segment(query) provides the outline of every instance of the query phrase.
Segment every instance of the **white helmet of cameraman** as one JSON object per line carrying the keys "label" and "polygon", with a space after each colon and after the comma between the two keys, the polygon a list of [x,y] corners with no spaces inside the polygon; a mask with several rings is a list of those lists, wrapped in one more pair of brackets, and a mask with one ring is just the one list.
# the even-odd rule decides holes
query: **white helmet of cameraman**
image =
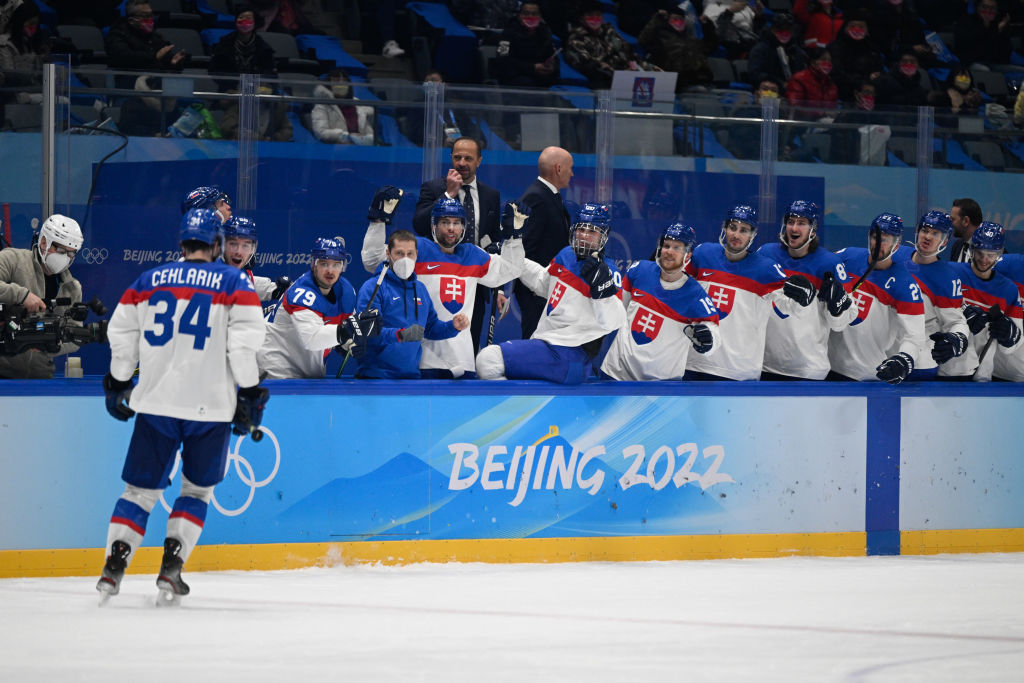
{"label": "white helmet of cameraman", "polygon": [[67,269],[71,264],[84,241],[83,235],[79,225],[75,220],[59,214],[52,214],[39,228],[37,247],[40,258],[45,267],[51,274],[55,275]]}

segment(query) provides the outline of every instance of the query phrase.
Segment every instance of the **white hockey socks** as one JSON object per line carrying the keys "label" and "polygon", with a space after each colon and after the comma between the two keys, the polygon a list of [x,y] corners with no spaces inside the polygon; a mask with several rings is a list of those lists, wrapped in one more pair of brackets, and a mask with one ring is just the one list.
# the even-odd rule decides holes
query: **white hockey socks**
{"label": "white hockey socks", "polygon": [[105,550],[108,554],[114,542],[120,540],[128,544],[131,550],[128,560],[129,563],[140,545],[144,536],[147,522],[151,511],[159,497],[161,491],[154,489],[146,489],[133,486],[129,484],[116,503],[110,522]]}
{"label": "white hockey socks", "polygon": [[187,560],[198,541],[204,525],[209,501],[212,497],[213,487],[199,487],[183,477],[182,486],[179,497],[175,501],[167,525],[167,538],[175,538],[183,545],[179,555],[183,562]]}

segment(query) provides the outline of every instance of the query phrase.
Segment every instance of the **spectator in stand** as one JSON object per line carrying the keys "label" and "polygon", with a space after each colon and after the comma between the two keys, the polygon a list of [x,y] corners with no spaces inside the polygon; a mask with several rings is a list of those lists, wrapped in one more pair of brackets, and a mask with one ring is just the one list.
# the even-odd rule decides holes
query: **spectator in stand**
{"label": "spectator in stand", "polygon": [[499,39],[494,67],[497,79],[502,85],[513,86],[548,88],[558,83],[560,72],[560,64],[555,51],[551,30],[543,20],[539,3],[527,1],[521,4],[518,14],[508,21]]}
{"label": "spectator in stand", "polygon": [[[374,141],[373,111],[371,107],[340,103],[334,104],[317,104],[313,107],[311,116],[313,133],[321,142],[337,144],[372,145]],[[329,75],[328,85],[317,85],[314,91],[314,96],[320,98],[337,98],[343,100],[355,99],[352,95],[352,89],[347,75],[342,69],[334,69]]]}
{"label": "spectator in stand", "polygon": [[[126,17],[112,26],[105,39],[105,46],[109,67],[117,69],[134,69],[150,71],[180,70],[188,65],[189,56],[183,49],[179,50],[155,31],[155,23],[154,14],[150,5],[146,0],[127,0],[125,8]],[[131,87],[133,78],[128,78],[126,87]]]}
{"label": "spectator in stand", "polygon": [[760,0],[756,0],[752,5],[745,0],[708,0],[704,5],[704,12],[702,16],[714,21],[719,42],[725,49],[729,59],[744,59],[759,39],[759,31],[764,22],[764,6]]}
{"label": "spectator in stand", "polygon": [[682,92],[694,86],[706,86],[711,84],[713,77],[707,58],[718,46],[715,27],[711,20],[705,17],[701,19],[704,39],[691,38],[688,34],[685,14],[679,9],[661,10],[655,13],[640,34],[639,41],[647,51],[650,61],[665,71],[677,72],[676,92]]}
{"label": "spectator in stand", "polygon": [[27,2],[17,7],[10,18],[6,34],[0,34],[0,86],[7,88],[26,88],[15,93],[13,98],[16,102],[24,104],[37,104],[41,102],[42,97],[39,91],[41,67],[50,54],[49,33],[40,29],[40,10],[34,2]]}
{"label": "spectator in stand", "polygon": [[[859,128],[850,128],[846,127],[836,128],[831,131],[831,161],[835,163],[848,164],[858,164],[871,163],[869,154],[873,136],[884,136],[887,141],[886,130],[891,136],[891,129],[883,124],[884,118],[874,114],[875,100],[875,86],[872,82],[862,81],[855,89],[852,96],[853,107],[843,107],[836,116],[835,123],[840,124],[858,124]],[[862,159],[862,149],[867,144],[868,149],[864,150]],[[867,126],[866,132],[861,132]]]}
{"label": "spectator in stand", "polygon": [[[166,136],[169,125],[177,120],[182,111],[175,97],[138,96],[125,98],[121,108],[121,116],[118,128],[121,133],[132,136]],[[141,75],[136,79],[135,90],[141,93],[161,89],[160,77]]]}
{"label": "spectator in stand", "polygon": [[[287,117],[287,104],[280,100],[268,100],[260,99],[257,107],[258,111],[255,132],[255,139],[261,141],[269,141],[286,142],[291,140],[293,135],[293,128]],[[220,127],[225,138],[232,139],[238,139],[240,131],[239,110],[239,102],[236,98],[225,111]],[[259,86],[258,95],[270,95],[274,92],[268,86]]]}
{"label": "spectator in stand", "polygon": [[920,16],[902,0],[887,0],[877,4],[870,23],[874,40],[887,60],[894,60],[907,51],[913,52],[919,62],[929,66],[937,61],[926,40]]}
{"label": "spectator in stand", "polygon": [[755,85],[766,79],[771,79],[781,83],[786,83],[792,78],[793,74],[804,69],[806,65],[806,55],[802,48],[793,40],[794,22],[792,15],[784,12],[775,14],[770,25],[762,31],[760,39],[750,51],[748,62],[748,74],[751,83]]}
{"label": "spectator in stand", "polygon": [[86,2],[79,0],[47,0],[46,4],[58,13],[58,24],[65,25],[88,25],[100,28],[113,25],[119,18],[118,10],[121,0],[93,0]]}
{"label": "spectator in stand", "polygon": [[833,43],[838,37],[844,21],[842,10],[835,6],[833,0],[795,0],[792,10],[794,15],[804,28],[804,39],[803,43],[805,48],[818,47],[825,47]]}
{"label": "spectator in stand", "polygon": [[[726,146],[733,155],[740,159],[759,159],[761,150],[761,124],[735,122],[730,125],[728,140]],[[754,86],[754,100],[753,104],[738,108],[733,113],[732,117],[747,119],[761,119],[763,114],[762,101],[769,99],[780,99],[782,90],[781,83],[771,78],[764,78]],[[790,134],[780,127],[779,132],[778,149],[784,149],[783,139]]]}
{"label": "spectator in stand", "polygon": [[209,73],[236,74],[256,74],[272,76],[276,73],[274,51],[255,31],[255,14],[251,5],[236,5],[235,16],[235,30],[223,36],[213,48],[209,69]]}
{"label": "spectator in stand", "polygon": [[916,54],[912,49],[904,52],[888,73],[881,76],[876,82],[877,102],[880,108],[891,109],[899,107],[912,107],[923,106],[927,104],[930,90],[930,83],[926,74],[921,72]]}
{"label": "spectator in stand", "polygon": [[867,14],[861,11],[851,11],[846,16],[846,21],[838,37],[829,47],[833,63],[833,77],[839,89],[839,99],[844,102],[854,102],[854,93],[860,83],[877,79],[884,70],[884,59],[881,53],[871,40],[867,19]]}
{"label": "spectator in stand", "polygon": [[[982,102],[982,95],[975,85],[971,71],[963,66],[951,70],[941,89],[929,92],[928,101],[929,105],[936,107],[936,119],[947,118],[946,114],[951,113],[955,116],[964,115],[976,115]],[[955,118],[944,123],[956,127]]]}
{"label": "spectator in stand", "polygon": [[250,0],[253,7],[257,31],[264,31],[294,34],[321,34],[299,9],[295,0]]}
{"label": "spectator in stand", "polygon": [[962,63],[970,68],[989,68],[994,64],[1009,64],[1012,49],[1011,45],[1010,16],[1008,12],[1000,13],[996,0],[981,0],[976,5],[976,11],[958,22],[955,31],[955,41],[956,51]]}
{"label": "spectator in stand", "polygon": [[587,77],[592,88],[597,89],[606,89],[610,87],[614,72],[620,70],[658,70],[655,66],[637,56],[630,45],[622,37],[603,17],[604,6],[596,0],[586,0],[580,10],[579,23],[571,29],[565,52],[568,63]]}
{"label": "spectator in stand", "polygon": [[830,53],[822,47],[814,47],[807,50],[808,67],[794,74],[786,86],[786,96],[790,105],[802,109],[795,113],[796,118],[819,120],[834,113],[838,105],[838,88],[830,76],[833,67]]}
{"label": "spectator in stand", "polygon": [[519,4],[518,0],[488,0],[484,2],[477,0],[450,0],[448,3],[453,17],[466,26],[497,29],[503,28],[510,20],[516,16]]}
{"label": "spectator in stand", "polygon": [[1019,92],[1014,105],[1013,118],[1014,125],[1018,127],[1024,128],[1024,88],[1021,88],[1020,92]]}
{"label": "spectator in stand", "polygon": [[21,0],[0,0],[0,35],[8,34],[8,29],[9,23],[14,12],[21,4]]}

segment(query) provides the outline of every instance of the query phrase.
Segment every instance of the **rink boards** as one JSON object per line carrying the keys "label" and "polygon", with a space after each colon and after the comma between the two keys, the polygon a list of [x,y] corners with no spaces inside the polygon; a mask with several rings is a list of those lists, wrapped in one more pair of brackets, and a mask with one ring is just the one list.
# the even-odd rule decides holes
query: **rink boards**
{"label": "rink boards", "polygon": [[[533,382],[432,382],[268,381],[271,392],[261,443],[232,436],[225,481],[219,486],[190,569],[274,569],[356,562],[656,560],[805,555],[923,554],[946,552],[1024,551],[1024,472],[1017,435],[1024,410],[1024,389],[1021,385],[769,383],[601,383],[568,388]],[[115,422],[104,410],[99,379],[0,383],[0,576],[93,574],[102,560],[107,521],[123,485],[118,477],[133,426]],[[176,464],[169,492],[152,512],[146,546],[161,545],[168,509],[181,478]],[[133,570],[156,571],[157,549],[141,550]]]}

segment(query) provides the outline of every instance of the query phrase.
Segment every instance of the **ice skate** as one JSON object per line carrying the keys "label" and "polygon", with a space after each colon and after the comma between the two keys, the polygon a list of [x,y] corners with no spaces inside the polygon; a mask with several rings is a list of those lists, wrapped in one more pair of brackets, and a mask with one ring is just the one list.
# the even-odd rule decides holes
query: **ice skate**
{"label": "ice skate", "polygon": [[181,549],[181,544],[177,539],[167,538],[164,543],[164,552],[160,572],[156,582],[159,590],[157,606],[175,606],[179,604],[181,597],[189,593],[190,587],[181,579],[181,572],[184,562],[179,556]]}
{"label": "ice skate", "polygon": [[101,577],[97,583],[96,587],[100,594],[99,606],[104,605],[109,598],[119,593],[119,587],[127,566],[127,560],[131,551],[130,545],[119,540],[113,543],[103,569]]}

